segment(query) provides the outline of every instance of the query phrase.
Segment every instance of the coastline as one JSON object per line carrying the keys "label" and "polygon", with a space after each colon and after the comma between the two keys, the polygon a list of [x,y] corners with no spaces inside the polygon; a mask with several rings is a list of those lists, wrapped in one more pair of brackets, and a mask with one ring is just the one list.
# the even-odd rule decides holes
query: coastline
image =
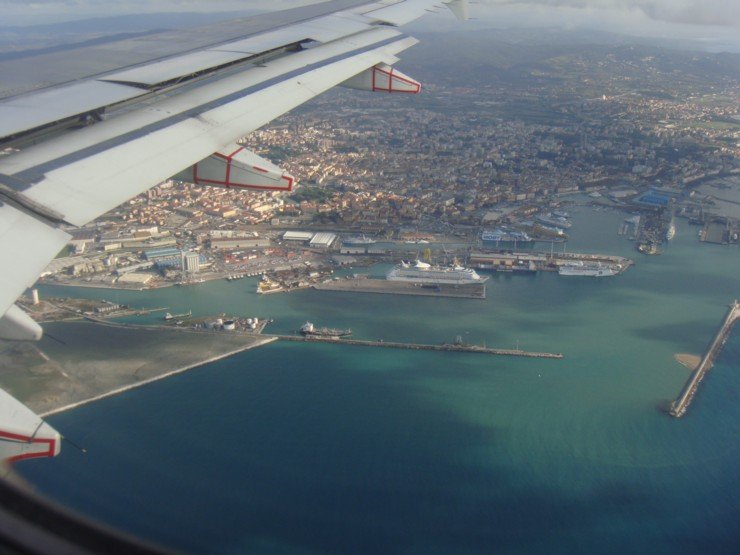
{"label": "coastline", "polygon": [[122,386],[112,390],[44,412],[39,414],[40,417],[44,418],[70,410],[109,397],[150,384],[187,371],[202,366],[227,358],[240,353],[278,340],[278,337],[260,337],[261,340],[251,345],[247,345],[241,348],[218,355],[181,367],[168,371],[156,376],[137,382]]}
{"label": "coastline", "polygon": [[45,324],[47,335],[37,344],[7,344],[0,354],[0,386],[43,417],[55,414],[145,385],[275,341],[271,336],[218,333],[191,333],[152,326],[122,327],[86,321],[67,321]]}
{"label": "coastline", "polygon": [[116,283],[89,282],[82,280],[69,279],[65,281],[45,280],[39,283],[40,285],[84,288],[110,290],[131,291],[141,291],[162,289],[174,287],[189,287],[212,281],[215,281],[227,278],[227,274],[204,274],[200,276],[203,281],[190,284],[181,285],[177,282],[171,281],[159,282],[149,285],[142,286],[133,284],[129,285],[123,285]]}

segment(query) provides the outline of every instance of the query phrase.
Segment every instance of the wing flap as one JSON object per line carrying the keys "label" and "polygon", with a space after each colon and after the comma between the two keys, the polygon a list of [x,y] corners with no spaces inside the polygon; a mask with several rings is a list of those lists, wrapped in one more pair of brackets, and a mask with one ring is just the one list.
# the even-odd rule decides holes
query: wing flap
{"label": "wing flap", "polygon": [[173,58],[106,75],[103,80],[107,82],[133,83],[151,86],[171,81],[181,77],[224,65],[246,58],[243,53],[235,52],[207,50]]}
{"label": "wing flap", "polygon": [[32,95],[13,97],[0,103],[0,138],[9,136],[47,124],[88,113],[103,107],[132,99],[145,93],[138,88],[120,84],[91,81],[79,83],[46,90]]}
{"label": "wing flap", "polygon": [[[67,156],[47,145],[43,152],[56,151],[57,159],[44,162],[29,150],[0,161],[1,171],[27,179],[41,173],[39,182],[21,192],[24,196],[61,214],[68,223],[82,225],[139,193],[203,159],[231,142],[358,73],[389,58],[400,50],[414,43],[415,39],[403,38],[393,29],[383,28],[346,40],[314,48],[254,70],[252,80],[246,79],[249,71],[215,83],[212,89],[200,88],[191,98],[181,95],[161,104],[157,109],[147,109],[146,114],[103,123],[78,132],[77,143],[69,135],[58,148],[72,149]],[[107,128],[114,134],[107,141],[100,135]],[[159,118],[143,126],[146,117]],[[28,160],[34,160],[30,168],[25,165]]]}

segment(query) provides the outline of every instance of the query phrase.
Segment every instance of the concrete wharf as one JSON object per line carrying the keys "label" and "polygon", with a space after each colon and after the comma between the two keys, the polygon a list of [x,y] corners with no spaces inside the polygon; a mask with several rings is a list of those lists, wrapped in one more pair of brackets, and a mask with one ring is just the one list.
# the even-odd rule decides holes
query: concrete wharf
{"label": "concrete wharf", "polygon": [[669,414],[674,417],[679,418],[684,415],[694,396],[702,379],[712,366],[715,359],[726,342],[729,336],[734,323],[740,316],[740,304],[736,299],[730,306],[725,318],[708,349],[704,355],[700,363],[690,376],[683,388],[677,399],[673,401]]}
{"label": "concrete wharf", "polygon": [[600,263],[619,267],[621,273],[634,264],[633,260],[623,257],[605,254],[576,253],[568,252],[552,253],[540,251],[518,252],[498,251],[500,252],[471,252],[469,256],[469,263],[472,268],[495,271],[515,271],[520,270],[557,272],[560,265],[573,262]]}
{"label": "concrete wharf", "polygon": [[398,294],[402,295],[444,297],[476,299],[485,299],[486,295],[485,283],[478,283],[458,285],[447,284],[431,285],[420,285],[416,283],[369,278],[365,276],[334,280],[314,285],[314,290],[343,291],[358,293]]}
{"label": "concrete wharf", "polygon": [[438,345],[426,344],[416,344],[408,343],[349,339],[334,337],[283,335],[271,335],[267,335],[282,340],[304,342],[322,342],[347,345],[399,349],[475,353],[492,355],[552,359],[561,359],[565,357],[560,353],[534,352],[515,349],[506,349],[490,348],[478,345],[456,344],[442,344]]}

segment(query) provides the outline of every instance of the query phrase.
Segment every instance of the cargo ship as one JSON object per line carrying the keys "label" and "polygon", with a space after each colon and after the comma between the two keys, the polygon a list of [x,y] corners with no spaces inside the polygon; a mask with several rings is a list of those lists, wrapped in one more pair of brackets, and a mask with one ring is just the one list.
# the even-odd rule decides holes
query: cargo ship
{"label": "cargo ship", "polygon": [[637,250],[643,254],[652,255],[659,255],[660,251],[655,243],[651,242],[645,242],[637,244]]}
{"label": "cargo ship", "polygon": [[422,284],[443,285],[457,285],[480,284],[484,283],[489,279],[488,276],[482,277],[473,270],[469,268],[465,268],[456,264],[449,267],[431,266],[433,265],[421,261],[417,261],[413,266],[409,263],[403,262],[390,270],[386,275],[386,279],[390,281],[402,281]]}
{"label": "cargo ship", "polygon": [[574,262],[561,265],[558,269],[559,275],[568,276],[604,277],[617,275],[622,268],[618,265],[610,265],[598,262],[591,263],[577,262]]}
{"label": "cargo ship", "polygon": [[350,329],[344,329],[346,330],[328,328],[324,327],[318,328],[311,322],[306,322],[299,330],[302,335],[307,336],[332,337],[343,337],[350,336],[352,333]]}

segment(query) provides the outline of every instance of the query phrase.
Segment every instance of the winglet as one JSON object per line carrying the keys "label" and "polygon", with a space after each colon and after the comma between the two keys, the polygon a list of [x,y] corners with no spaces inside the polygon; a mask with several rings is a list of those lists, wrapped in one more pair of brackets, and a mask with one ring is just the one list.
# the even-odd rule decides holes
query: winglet
{"label": "winglet", "polygon": [[469,4],[468,0],[452,0],[446,4],[458,20],[464,21],[469,19]]}
{"label": "winglet", "polygon": [[[61,447],[61,435],[31,410],[4,390],[0,389],[0,462],[10,463],[26,459],[42,457],[53,457],[59,454]],[[0,464],[0,477],[5,475],[8,470],[7,466]]]}
{"label": "winglet", "polygon": [[43,334],[42,328],[35,321],[16,305],[12,305],[0,319],[0,338],[5,340],[28,341],[36,341],[40,340]]}

